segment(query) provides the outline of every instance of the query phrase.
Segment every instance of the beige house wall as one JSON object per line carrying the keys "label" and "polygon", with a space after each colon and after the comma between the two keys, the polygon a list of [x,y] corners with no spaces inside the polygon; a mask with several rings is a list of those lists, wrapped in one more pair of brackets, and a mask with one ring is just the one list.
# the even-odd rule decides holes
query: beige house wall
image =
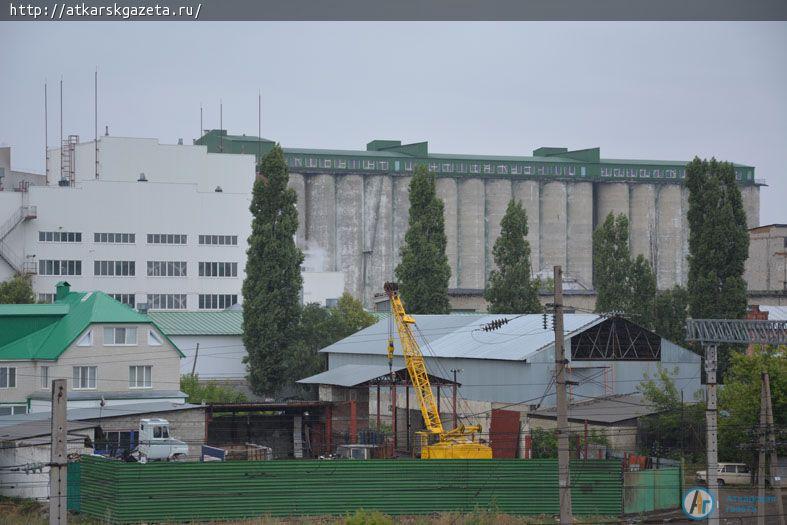
{"label": "beige house wall", "polygon": [[[49,380],[60,378],[67,379],[68,391],[74,390],[73,379],[73,366],[96,366],[96,388],[82,391],[99,392],[109,392],[147,390],[179,390],[179,370],[180,356],[178,352],[157,329],[150,325],[109,324],[95,324],[80,334],[68,349],[55,361],[0,361],[0,367],[10,366],[16,368],[16,388],[0,389],[0,404],[15,403],[26,403],[29,396],[40,391],[49,391],[51,387],[42,385],[42,368],[49,366]],[[137,345],[104,345],[104,328],[113,326],[124,327],[137,326]],[[134,365],[152,366],[152,388],[138,389],[129,386],[129,367]],[[92,346],[81,347],[76,345],[87,332],[92,330],[93,334]],[[148,346],[148,330],[154,331],[162,342],[160,346]]]}

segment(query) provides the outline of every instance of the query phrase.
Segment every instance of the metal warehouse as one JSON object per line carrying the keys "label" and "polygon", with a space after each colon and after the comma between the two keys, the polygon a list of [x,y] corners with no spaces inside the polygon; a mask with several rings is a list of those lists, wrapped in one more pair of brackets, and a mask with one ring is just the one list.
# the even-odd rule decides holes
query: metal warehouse
{"label": "metal warehouse", "polygon": [[[546,407],[554,405],[554,336],[551,327],[544,328],[544,316],[536,314],[517,316],[464,315],[414,315],[422,343],[422,348],[430,374],[450,379],[455,371],[459,371],[460,395],[465,400],[517,404]],[[571,397],[576,400],[636,392],[646,375],[653,378],[661,367],[673,377],[677,388],[690,400],[700,388],[700,356],[657,335],[621,317],[607,317],[596,315],[570,314],[565,316],[565,344]],[[389,334],[389,321],[384,319],[375,324],[321,350],[327,357],[330,370],[349,365],[388,365],[386,347]],[[482,331],[482,326],[501,317],[510,318],[508,324],[495,331]],[[396,368],[404,365],[399,339],[394,338],[395,350],[393,364]]]}

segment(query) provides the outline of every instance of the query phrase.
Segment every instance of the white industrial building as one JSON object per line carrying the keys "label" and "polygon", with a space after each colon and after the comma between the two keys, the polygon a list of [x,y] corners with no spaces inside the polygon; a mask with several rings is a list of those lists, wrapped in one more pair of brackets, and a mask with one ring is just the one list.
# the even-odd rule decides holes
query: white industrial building
{"label": "white industrial building", "polygon": [[[251,226],[250,202],[255,173],[255,155],[232,155],[208,152],[205,146],[161,144],[155,139],[104,136],[95,141],[80,143],[77,137],[70,137],[62,148],[49,150],[45,185],[28,184],[16,191],[0,191],[0,281],[20,272],[32,274],[34,290],[41,301],[51,301],[55,283],[65,278],[78,290],[101,290],[129,305],[145,304],[151,309],[176,310],[220,310],[241,302],[247,242]],[[325,304],[326,299],[338,298],[345,286],[341,272],[324,273],[319,270],[304,273],[304,299]]]}

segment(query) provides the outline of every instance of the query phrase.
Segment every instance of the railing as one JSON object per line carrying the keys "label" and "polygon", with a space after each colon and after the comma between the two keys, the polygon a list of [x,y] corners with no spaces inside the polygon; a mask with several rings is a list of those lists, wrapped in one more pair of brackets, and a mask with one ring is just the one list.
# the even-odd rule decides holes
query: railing
{"label": "railing", "polygon": [[20,207],[19,209],[15,210],[12,214],[0,227],[0,240],[4,239],[22,220],[24,207]]}
{"label": "railing", "polygon": [[0,258],[6,261],[12,268],[16,272],[21,272],[23,268],[22,259],[12,250],[8,244],[0,240]]}

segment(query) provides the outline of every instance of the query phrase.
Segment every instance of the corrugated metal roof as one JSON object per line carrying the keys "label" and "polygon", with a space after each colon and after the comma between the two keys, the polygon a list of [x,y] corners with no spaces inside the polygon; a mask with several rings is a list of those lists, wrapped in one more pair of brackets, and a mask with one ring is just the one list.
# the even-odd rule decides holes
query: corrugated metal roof
{"label": "corrugated metal roof", "polygon": [[0,317],[11,316],[61,316],[67,314],[69,310],[68,304],[56,303],[54,304],[0,304]]}
{"label": "corrugated metal roof", "polygon": [[[536,352],[553,345],[554,333],[550,326],[544,331],[542,314],[514,315],[471,314],[467,315],[414,315],[423,354],[428,357],[506,360],[525,360]],[[375,324],[321,350],[326,353],[338,353],[382,355],[387,354],[388,320],[381,320]],[[576,331],[589,328],[604,318],[598,315],[570,314],[564,316],[564,325],[567,339]],[[509,318],[510,322],[496,331],[482,332],[481,327],[494,319]],[[394,337],[396,355],[402,355],[398,337]]]}
{"label": "corrugated metal roof", "polygon": [[[96,407],[72,409],[67,410],[67,421],[82,421],[103,418],[122,417],[135,415],[207,408],[203,405],[174,403],[170,402],[150,402],[108,406],[102,408]],[[50,421],[50,413],[45,411],[9,416],[0,416],[0,427],[6,427],[22,423],[36,421]]]}
{"label": "corrugated metal roof", "polygon": [[[127,391],[114,391],[110,392],[75,390],[67,392],[67,401],[73,401],[96,400],[116,400],[120,399],[129,400],[139,400],[143,403],[145,399],[165,399],[180,398],[185,399],[189,396],[179,390],[157,390],[135,389]],[[29,395],[29,399],[34,400],[47,400],[51,399],[51,393],[44,390],[40,390]]]}
{"label": "corrugated metal roof", "polygon": [[[356,386],[376,379],[388,376],[391,370],[387,365],[370,365],[350,364],[337,367],[329,370],[297,381],[298,383],[309,384],[321,384],[348,387]],[[448,379],[433,373],[429,373],[430,378],[438,378],[444,381],[449,381]],[[398,373],[406,369],[404,367],[393,367],[393,372]]]}
{"label": "corrugated metal roof", "polygon": [[[101,292],[71,292],[53,305],[48,304],[34,305],[7,305],[6,310],[19,309],[26,312],[38,308],[47,315],[52,315],[53,306],[59,308],[67,307],[67,313],[61,315],[60,319],[44,327],[31,332],[26,321],[9,313],[3,321],[3,331],[17,330],[17,337],[12,337],[10,342],[0,347],[0,360],[24,360],[31,359],[56,360],[89,325],[96,323],[128,323],[151,324],[151,319]],[[179,352],[177,345],[172,346]]]}
{"label": "corrugated metal roof", "polygon": [[[568,410],[568,419],[576,421],[588,421],[604,423],[614,423],[653,414],[659,412],[655,405],[649,401],[640,393],[633,393],[611,396],[590,400],[575,402],[570,404]],[[552,407],[536,411],[530,414],[531,417],[539,417],[549,419],[556,418],[556,408]]]}
{"label": "corrugated metal roof", "polygon": [[225,311],[206,312],[149,311],[148,316],[154,320],[164,334],[169,336],[188,335],[242,335],[243,312],[239,310],[223,310]]}
{"label": "corrugated metal roof", "polygon": [[[0,442],[7,441],[13,441],[21,439],[26,439],[43,436],[49,436],[51,432],[51,423],[48,418],[47,420],[38,420],[26,422],[0,427]],[[76,431],[95,427],[98,423],[83,423],[71,421],[67,423],[67,432],[70,433]]]}
{"label": "corrugated metal roof", "polygon": [[779,306],[763,305],[759,305],[760,311],[768,311],[768,320],[775,320],[780,321],[787,320],[787,306]]}

